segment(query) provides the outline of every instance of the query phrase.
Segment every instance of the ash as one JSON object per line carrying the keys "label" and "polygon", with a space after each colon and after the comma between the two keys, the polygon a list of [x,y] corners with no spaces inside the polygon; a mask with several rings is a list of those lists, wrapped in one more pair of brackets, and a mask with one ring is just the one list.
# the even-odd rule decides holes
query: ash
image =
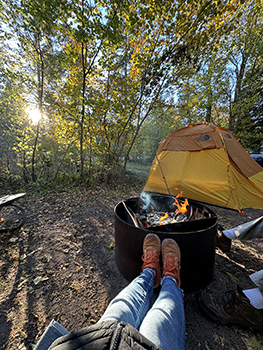
{"label": "ash", "polygon": [[143,214],[138,216],[138,220],[140,220],[143,225],[147,227],[153,227],[170,224],[187,221],[188,219],[187,215],[184,214],[179,212],[178,213],[172,212],[168,213],[162,212],[158,212],[154,211],[152,212]]}

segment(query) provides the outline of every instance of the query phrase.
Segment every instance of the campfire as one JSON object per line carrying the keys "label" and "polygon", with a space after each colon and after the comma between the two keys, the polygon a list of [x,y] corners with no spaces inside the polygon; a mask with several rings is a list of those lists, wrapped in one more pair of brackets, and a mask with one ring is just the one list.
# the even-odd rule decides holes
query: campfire
{"label": "campfire", "polygon": [[161,211],[157,211],[152,207],[151,212],[147,213],[145,209],[141,209],[140,213],[136,214],[137,219],[141,222],[144,227],[153,227],[170,224],[187,221],[189,217],[189,209],[190,207],[187,199],[182,198],[176,197],[178,198],[174,198],[173,209],[172,211],[166,212]]}
{"label": "campfire", "polygon": [[188,199],[181,197],[182,193],[181,194],[176,196],[177,197],[170,196],[170,201],[172,198],[172,204],[166,203],[167,210],[158,210],[159,205],[153,204],[155,205],[150,207],[150,203],[152,202],[152,198],[148,197],[149,198],[142,197],[142,203],[145,203],[135,214],[138,224],[146,228],[150,228],[159,227],[164,225],[175,224],[197,220],[211,217],[211,213],[202,206],[195,206],[189,203]]}

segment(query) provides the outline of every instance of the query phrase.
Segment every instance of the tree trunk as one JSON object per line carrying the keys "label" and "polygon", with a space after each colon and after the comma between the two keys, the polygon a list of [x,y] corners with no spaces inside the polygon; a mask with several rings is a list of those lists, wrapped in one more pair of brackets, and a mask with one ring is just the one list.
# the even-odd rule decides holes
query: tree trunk
{"label": "tree trunk", "polygon": [[82,82],[82,102],[81,100],[82,107],[81,112],[80,133],[80,168],[81,178],[84,178],[84,131],[85,111],[85,104],[86,84],[86,52],[87,48],[83,42],[82,45],[81,53],[82,71],[82,77],[83,75]]}
{"label": "tree trunk", "polygon": [[37,146],[39,135],[39,131],[40,127],[39,125],[40,121],[38,121],[37,128],[37,130],[34,144],[32,156],[31,168],[32,170],[32,181],[35,182],[36,182],[37,178],[35,171],[35,167],[36,153]]}
{"label": "tree trunk", "polygon": [[211,84],[211,77],[209,73],[209,79],[208,86],[209,90],[207,96],[206,114],[206,122],[211,123],[212,119],[212,102],[213,96]]}
{"label": "tree trunk", "polygon": [[[163,86],[166,80],[166,78],[168,74],[166,74],[166,75],[163,79],[163,80],[160,84],[154,97],[153,97],[149,107],[146,113],[142,119],[140,121],[140,116],[142,108],[142,104],[143,104],[142,100],[142,96],[144,91],[144,87],[142,87],[141,92],[142,90],[140,98],[138,102],[140,104],[139,108],[138,117],[137,127],[131,143],[129,148],[127,152],[125,157],[123,169],[125,170],[129,156],[130,153],[137,137],[140,129],[142,125],[148,116],[155,104],[157,100],[158,99]],[[133,110],[133,114],[135,111],[135,107]]]}
{"label": "tree trunk", "polygon": [[31,169],[32,167],[32,182],[36,182],[37,178],[35,170],[35,163],[36,159],[37,147],[39,137],[40,127],[40,123],[43,118],[43,102],[44,80],[44,66],[43,55],[41,49],[39,34],[37,34],[36,37],[36,44],[35,42],[36,51],[38,55],[37,69],[38,83],[38,104],[40,115],[40,119],[37,124],[37,130],[33,149],[32,158]]}
{"label": "tree trunk", "polygon": [[235,88],[234,99],[232,105],[232,109],[230,112],[231,118],[230,116],[229,124],[230,130],[234,133],[236,132],[238,123],[240,116],[240,111],[237,111],[238,104],[241,100],[242,96],[242,82],[245,72],[246,65],[248,60],[248,56],[245,51],[242,54],[242,59],[241,63],[240,68],[236,67],[236,84]]}

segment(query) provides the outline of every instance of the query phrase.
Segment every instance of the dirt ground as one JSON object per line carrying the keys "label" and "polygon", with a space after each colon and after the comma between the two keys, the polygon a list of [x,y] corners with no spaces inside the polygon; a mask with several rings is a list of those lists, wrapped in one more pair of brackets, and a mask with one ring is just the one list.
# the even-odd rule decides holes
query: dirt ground
{"label": "dirt ground", "polygon": [[[98,322],[109,302],[128,283],[118,270],[115,263],[114,242],[114,207],[120,200],[139,195],[142,187],[138,181],[122,187],[93,189],[75,188],[61,192],[50,191],[28,194],[18,202],[27,210],[27,222],[22,229],[14,233],[1,234],[0,241],[0,349],[15,350],[32,349],[51,320],[55,319],[70,331]],[[228,327],[216,324],[205,317],[199,308],[197,301],[197,292],[185,294],[186,334],[186,350],[206,349],[214,350],[219,349],[258,350],[263,348],[263,332],[254,332],[250,329],[244,329],[234,326]],[[253,270],[262,270],[263,246],[262,240],[255,240],[247,242],[233,241],[231,251],[225,254],[216,248],[215,271],[213,280],[205,289],[212,291],[216,296],[228,290],[233,289],[236,283],[245,288],[254,287],[249,277]],[[218,215],[218,223],[228,229],[263,215],[263,210],[244,210],[244,217],[235,211],[209,206]],[[132,192],[127,188],[133,188]]]}

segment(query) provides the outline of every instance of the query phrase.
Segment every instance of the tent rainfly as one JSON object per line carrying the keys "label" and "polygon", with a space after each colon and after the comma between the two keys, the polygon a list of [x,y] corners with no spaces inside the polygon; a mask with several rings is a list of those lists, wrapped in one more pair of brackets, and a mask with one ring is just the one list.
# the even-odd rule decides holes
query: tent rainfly
{"label": "tent rainfly", "polygon": [[171,133],[169,137],[161,142],[151,167],[144,191],[166,194],[170,194],[175,196],[181,193],[183,197],[207,203],[237,210],[248,208],[263,209],[263,169],[245,150],[229,130],[207,123],[202,123],[188,126]]}

